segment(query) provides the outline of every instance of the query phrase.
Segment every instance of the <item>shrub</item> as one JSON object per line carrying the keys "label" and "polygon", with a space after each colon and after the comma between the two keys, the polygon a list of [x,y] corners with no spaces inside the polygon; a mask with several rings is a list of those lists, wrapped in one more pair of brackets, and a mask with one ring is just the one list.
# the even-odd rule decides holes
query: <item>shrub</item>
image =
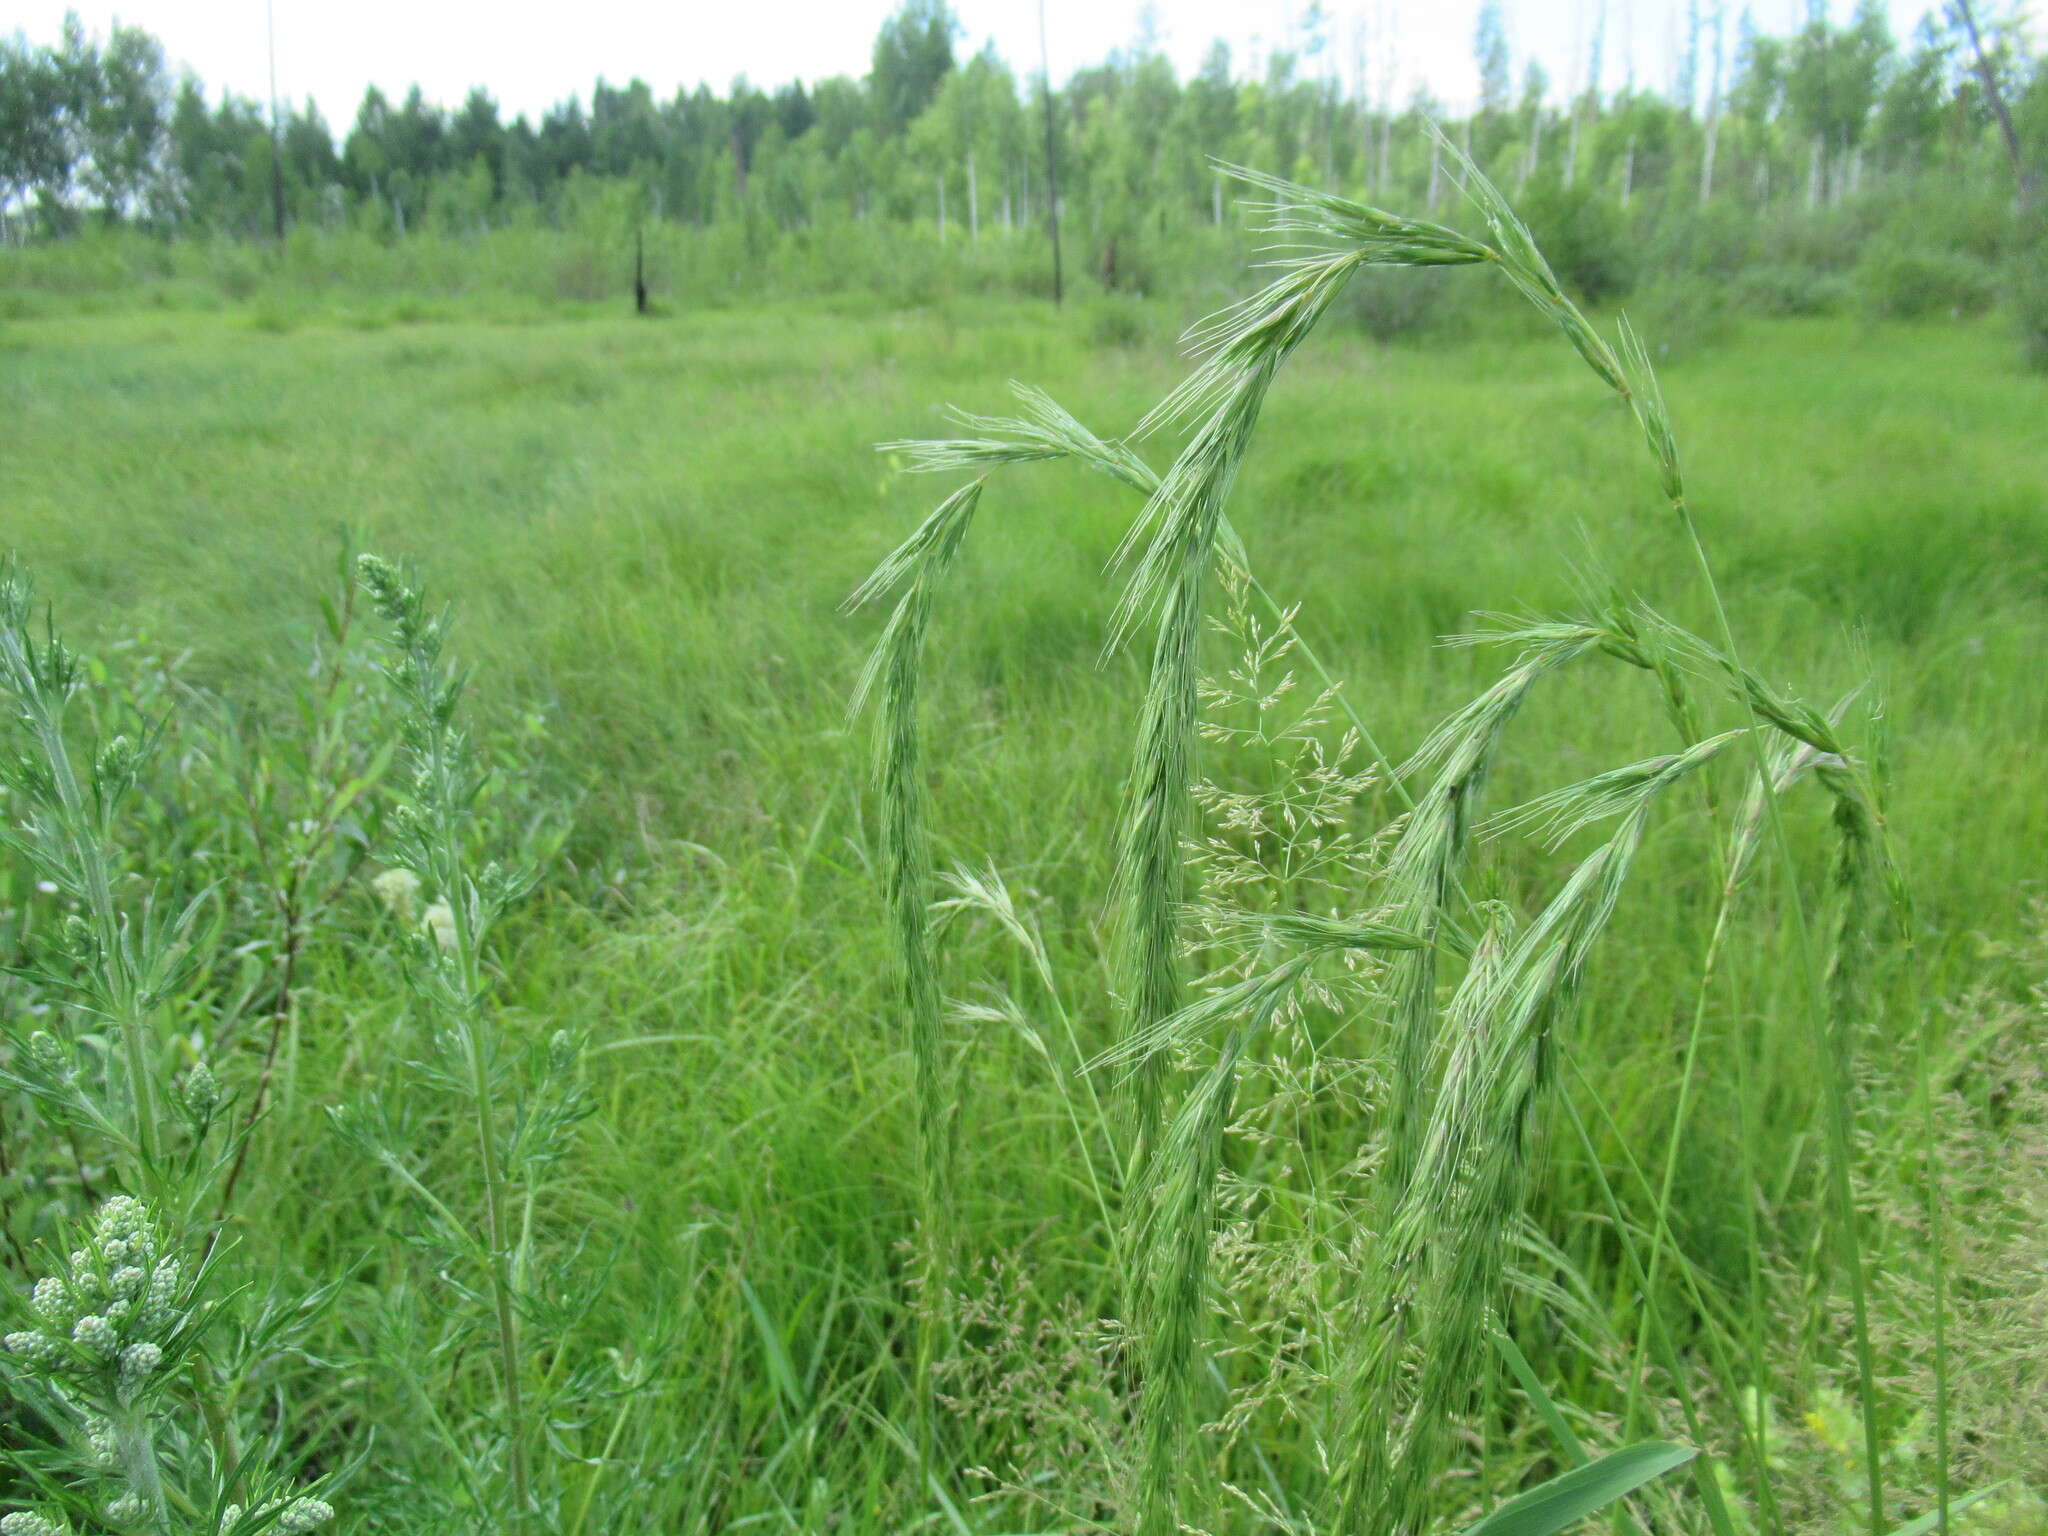
{"label": "shrub", "polygon": [[1853,295],[1853,285],[1841,276],[1799,265],[1783,263],[1754,267],[1741,276],[1733,290],[1740,307],[1747,312],[1780,317],[1835,314],[1848,307]]}
{"label": "shrub", "polygon": [[1980,313],[1990,306],[1995,290],[1992,274],[1984,262],[1959,254],[1918,251],[1892,247],[1872,250],[1857,268],[1856,279],[1865,311],[1875,317],[1914,320],[1942,315],[1959,318]]}
{"label": "shrub", "polygon": [[1438,330],[1447,323],[1449,291],[1440,274],[1412,269],[1391,268],[1367,272],[1354,282],[1341,302],[1341,315],[1375,339],[1383,342]]}
{"label": "shrub", "polygon": [[1619,209],[1584,182],[1569,189],[1555,182],[1533,185],[1521,208],[1522,217],[1560,280],[1582,300],[1595,303],[1625,295],[1635,286],[1636,264]]}
{"label": "shrub", "polygon": [[1703,277],[1672,277],[1657,283],[1629,306],[1631,316],[1646,337],[1656,337],[1651,349],[1659,361],[1667,361],[1725,342],[1736,332],[1738,321],[1737,307],[1724,283]]}

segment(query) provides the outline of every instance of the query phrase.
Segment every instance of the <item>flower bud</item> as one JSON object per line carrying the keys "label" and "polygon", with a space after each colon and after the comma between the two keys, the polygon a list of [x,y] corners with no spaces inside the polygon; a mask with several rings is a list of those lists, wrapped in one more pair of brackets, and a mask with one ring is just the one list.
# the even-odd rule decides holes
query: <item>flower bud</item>
{"label": "flower bud", "polygon": [[359,556],[357,562],[358,577],[380,611],[389,620],[395,621],[403,615],[407,594],[395,568],[378,556],[366,553]]}
{"label": "flower bud", "polygon": [[120,1361],[121,1386],[130,1393],[140,1387],[161,1362],[163,1350],[157,1345],[146,1341],[131,1345],[122,1353]]}
{"label": "flower bud", "polygon": [[83,1416],[88,1446],[97,1465],[110,1470],[120,1466],[120,1447],[111,1421],[97,1413],[88,1412]]}
{"label": "flower bud", "polygon": [[195,1064],[187,1074],[183,1087],[183,1097],[185,1105],[195,1118],[203,1120],[210,1118],[221,1101],[221,1091],[217,1080],[203,1060]]}
{"label": "flower bud", "polygon": [[45,1277],[37,1280],[31,1294],[31,1308],[40,1321],[53,1325],[68,1322],[71,1314],[68,1294],[62,1281],[54,1277]]}
{"label": "flower bud", "polygon": [[455,917],[451,907],[446,901],[438,901],[428,906],[421,916],[420,931],[432,938],[440,951],[444,953],[452,952],[457,945],[458,937]]}
{"label": "flower bud", "polygon": [[62,946],[68,954],[84,962],[91,963],[98,956],[98,942],[89,924],[77,913],[66,915],[60,929],[60,938]]}
{"label": "flower bud", "polygon": [[95,780],[103,787],[123,785],[132,776],[139,760],[139,753],[127,736],[118,733],[101,748],[95,760],[94,769]]}
{"label": "flower bud", "polygon": [[279,1532],[298,1533],[310,1531],[331,1520],[334,1512],[325,1501],[311,1497],[301,1497],[293,1500],[280,1514],[276,1528]]}
{"label": "flower bud", "polygon": [[147,1232],[149,1225],[149,1215],[146,1206],[131,1196],[117,1195],[104,1202],[98,1212],[96,1229],[103,1241],[141,1235]]}
{"label": "flower bud", "polygon": [[27,1042],[27,1051],[37,1070],[45,1077],[58,1083],[69,1082],[73,1074],[72,1064],[63,1046],[50,1034],[41,1030],[33,1032]]}
{"label": "flower bud", "polygon": [[144,1328],[154,1331],[167,1327],[175,1315],[180,1268],[175,1259],[166,1259],[150,1276],[138,1319]]}
{"label": "flower bud", "polygon": [[10,1353],[21,1357],[31,1364],[45,1364],[56,1357],[60,1349],[58,1342],[43,1333],[31,1331],[10,1332],[0,1341]]}
{"label": "flower bud", "polygon": [[371,882],[372,891],[397,921],[408,926],[412,923],[421,880],[414,871],[401,867],[392,867],[375,876]]}
{"label": "flower bud", "polygon": [[98,1354],[110,1356],[117,1342],[115,1328],[105,1317],[97,1314],[86,1314],[78,1319],[72,1330],[72,1340],[81,1347]]}

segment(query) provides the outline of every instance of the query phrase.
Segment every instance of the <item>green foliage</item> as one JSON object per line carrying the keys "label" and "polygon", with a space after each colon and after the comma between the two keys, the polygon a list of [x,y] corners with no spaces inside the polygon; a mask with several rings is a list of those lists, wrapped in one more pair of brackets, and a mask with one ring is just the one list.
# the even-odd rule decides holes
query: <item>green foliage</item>
{"label": "green foliage", "polygon": [[[1819,747],[1771,753],[1822,964],[1845,934],[1841,1035],[1849,1042],[1889,1525],[1920,1518],[1937,1497],[1932,1257],[1950,1256],[1953,1489],[2044,1478],[2037,1354],[2042,961],[2015,902],[2048,821],[2030,761],[2044,616],[2037,487],[2048,464],[2001,325],[1757,324],[1670,374],[1661,432],[1706,447],[1682,481],[1721,557],[1749,671],[1681,638],[1712,625],[1634,424],[1598,403],[1555,335],[1505,327],[1436,347],[1380,349],[1328,324],[1289,358],[1217,530],[1206,620],[1250,606],[1263,633],[1202,634],[1177,933],[1187,1002],[1163,1048],[1161,1142],[1185,1150],[1134,1181],[1116,1066],[1081,1072],[1121,1037],[1104,903],[1146,654],[1099,668],[1109,549],[1186,436],[1119,437],[1176,379],[1158,347],[1094,348],[1091,320],[986,296],[904,309],[728,296],[668,325],[522,306],[451,283],[424,301],[373,284],[441,261],[434,238],[289,251],[362,258],[369,330],[339,300],[278,337],[196,310],[10,322],[7,383],[17,440],[0,482],[61,622],[94,649],[66,718],[75,764],[142,718],[165,727],[112,825],[123,868],[160,878],[173,904],[210,888],[206,957],[163,1008],[155,1036],[167,1143],[187,1147],[201,1058],[221,1095],[203,1163],[243,1147],[206,1355],[242,1447],[284,1476],[336,1469],[337,1526],[398,1536],[510,1524],[507,1421],[476,1115],[441,1032],[434,885],[402,889],[396,804],[419,798],[398,715],[418,712],[365,664],[341,591],[317,608],[335,544],[319,505],[460,593],[472,679],[454,713],[479,783],[460,866],[530,865],[541,882],[491,924],[479,954],[500,1146],[556,1099],[546,1060],[555,1029],[590,1032],[573,1074],[589,1105],[542,1167],[505,1161],[535,1529],[1131,1531],[1146,1434],[1178,1435],[1184,1517],[1227,1536],[1321,1521],[1329,1457],[1354,1431],[1330,1380],[1361,1297],[1415,1296],[1396,1399],[1448,1406],[1452,1474],[1425,1489],[1434,1529],[1464,1528],[1575,1459],[1648,1436],[1704,1446],[1735,1530],[1868,1528],[1862,1407],[1827,1200],[1819,1051],[1744,736],[1655,795],[1630,877],[1544,1056],[1423,1032],[1420,1128],[1515,1124],[1515,1087],[1540,1083],[1519,1164],[1487,1133],[1416,1155],[1467,1162],[1436,1198],[1393,1203],[1424,1263],[1407,1293],[1378,1278],[1397,994],[1514,1024],[1545,913],[1592,915],[1585,867],[1673,758],[1763,715],[1890,779],[1884,812],[1912,852],[1914,967],[1836,910],[1872,871],[1846,861]],[[825,617],[863,563],[922,513],[861,456],[867,441],[955,432],[929,459],[966,480],[1001,467],[936,596],[919,690],[936,911],[929,918],[958,1258],[949,1298],[920,1287],[920,1069],[905,1022],[882,826],[844,703],[876,630]],[[16,855],[0,858],[2,1265],[24,1298],[110,1185],[111,1142],[66,1136],[20,1083],[33,1031],[71,1039],[96,1103],[120,1111],[120,1055],[37,957],[69,906]],[[1460,701],[1489,695],[1533,643],[1527,612],[1567,612],[1594,643],[1537,680],[1447,801],[1398,767]],[[108,1488],[61,1432],[73,1420],[8,1377],[4,1509],[96,1530]],[[1428,952],[1381,900],[1407,795],[1464,843],[1447,921]],[[160,1413],[165,1482],[208,1490],[204,1398],[181,1373]],[[1670,1478],[1632,1496],[1622,1527],[1701,1533],[1704,1493]],[[1476,1295],[1525,1354],[1535,1390],[1462,1351]],[[336,1139],[323,1110],[374,1095],[399,1172]],[[1956,1530],[2015,1536],[2039,1522],[2033,1494],[2011,1491],[1957,1513]],[[1516,610],[1505,649],[1430,648],[1474,609]],[[1688,622],[1682,631],[1603,598],[1608,568]],[[1863,708],[1824,705],[1879,672],[1897,750]],[[1924,1147],[1912,1057],[1925,1023],[1937,1135]],[[1230,572],[1239,557],[1304,607],[1282,620]],[[1283,733],[1331,673],[1351,679],[1296,736]],[[1950,1181],[1935,1243],[1921,1173],[1932,1161]],[[1012,418],[936,427],[944,397]],[[931,1326],[933,1397],[916,1398],[917,1332]],[[1014,407],[992,385],[1012,373],[1051,388]],[[302,1327],[244,1350],[273,1305]],[[1424,273],[1447,290],[1511,287],[1463,271]],[[1162,338],[1183,316],[1150,300],[1140,316]],[[177,1245],[196,1264],[216,1201]],[[1149,1358],[1175,1392],[1140,1402]],[[1810,711],[1770,679],[1809,678]]]}
{"label": "green foliage", "polygon": [[[117,1196],[102,1204],[66,1260],[35,1283],[27,1309],[29,1327],[5,1335],[21,1399],[45,1408],[84,1451],[63,1502],[93,1521],[152,1536],[293,1536],[328,1524],[334,1511],[322,1498],[292,1489],[288,1478],[237,1451],[215,1372],[203,1358],[207,1334],[221,1332],[214,1262],[181,1259],[147,1207],[130,1197]],[[63,1514],[8,1516],[7,1536],[63,1536],[70,1528]],[[289,1343],[282,1332],[264,1342]],[[60,1486],[45,1472],[45,1487]]]}
{"label": "green foliage", "polygon": [[[638,78],[509,122],[483,86],[452,107],[410,91],[367,89],[352,121],[332,128],[308,105],[273,123],[258,103],[168,79],[160,45],[133,27],[99,40],[73,24],[52,47],[15,40],[0,48],[0,241],[71,241],[115,227],[234,241],[274,240],[273,194],[281,190],[292,244],[332,247],[325,268],[353,268],[366,287],[511,290],[549,304],[621,298],[638,235],[660,247],[654,287],[680,306],[757,291],[877,291],[900,303],[995,286],[1015,295],[1049,292],[1040,119],[1025,72],[987,52],[956,61],[957,20],[939,0],[907,0],[879,28],[867,77],[678,93],[664,102]],[[1845,270],[1874,242],[1995,262],[2012,236],[2012,167],[1969,57],[1937,28],[1900,50],[1879,10],[1864,4],[1845,25],[1814,15],[1789,39],[1748,34],[1724,99],[1702,106],[1696,40],[1671,101],[1643,89],[1555,101],[1536,89],[1509,100],[1514,60],[1499,6],[1484,8],[1473,41],[1483,94],[1471,119],[1445,125],[1516,198],[1570,291],[1598,304],[1658,276],[1766,265]],[[1436,210],[1447,188],[1427,106],[1400,107],[1360,70],[1347,90],[1299,58],[1334,53],[1332,14],[1318,9],[1305,21],[1301,54],[1281,53],[1264,79],[1233,78],[1227,48],[1185,82],[1150,41],[1079,72],[1052,93],[1051,122],[1073,278],[1115,293],[1176,294],[1207,304],[1237,287],[1241,260],[1214,160],[1265,164],[1387,203]],[[2021,160],[2038,159],[2042,67],[1999,28],[1992,47],[2020,126]],[[1407,284],[1373,282],[1365,292],[1368,328],[1381,337],[1421,328]],[[14,280],[67,287],[88,282],[69,255]],[[211,270],[184,250],[150,241],[150,266],[184,264],[203,283]]]}
{"label": "green foliage", "polygon": [[1568,188],[1552,180],[1537,184],[1520,203],[1520,213],[1566,287],[1586,302],[1595,304],[1628,294],[1636,281],[1635,254],[1623,216],[1615,204],[1585,182]]}
{"label": "green foliage", "polygon": [[1965,255],[1914,250],[1897,247],[1881,247],[1870,252],[1857,269],[1858,288],[1868,311],[1886,318],[1908,320],[1966,317],[1980,313],[1990,305],[1996,291],[1995,274],[1983,264]]}
{"label": "green foliage", "polygon": [[1463,1536],[1554,1536],[1581,1519],[1608,1506],[1652,1480],[1688,1463],[1697,1453],[1690,1448],[1654,1443],[1625,1447],[1565,1473],[1517,1497],[1468,1529]]}
{"label": "green foliage", "polygon": [[1831,315],[1847,309],[1853,302],[1856,290],[1847,278],[1796,266],[1779,264],[1759,266],[1742,271],[1737,281],[1735,302],[1747,312],[1770,317]]}
{"label": "green foliage", "polygon": [[885,132],[900,133],[925,111],[937,95],[944,78],[954,65],[952,41],[960,26],[943,0],[905,0],[883,24],[876,38],[870,84],[879,121]]}

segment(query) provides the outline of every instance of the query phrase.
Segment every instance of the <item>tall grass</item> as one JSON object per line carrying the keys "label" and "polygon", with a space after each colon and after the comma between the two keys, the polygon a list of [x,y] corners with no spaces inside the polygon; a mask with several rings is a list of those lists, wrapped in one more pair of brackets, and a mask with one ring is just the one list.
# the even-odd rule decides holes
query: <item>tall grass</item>
{"label": "tall grass", "polygon": [[[1109,625],[1114,652],[1153,614],[1157,625],[1116,842],[1125,1044],[1113,1055],[1134,1084],[1127,1178],[1144,1279],[1130,1297],[1142,1338],[1136,1530],[1160,1536],[1212,1517],[1189,1450],[1217,1186],[1240,1063],[1250,1043],[1319,954],[1293,930],[1294,953],[1274,970],[1184,1006],[1183,840],[1191,805],[1208,579],[1228,526],[1225,509],[1275,378],[1357,272],[1372,266],[1491,266],[1560,329],[1583,362],[1632,412],[1720,633],[1713,645],[1646,611],[1514,628],[1522,654],[1502,680],[1438,727],[1400,776],[1428,778],[1399,825],[1377,901],[1395,952],[1382,998],[1392,1084],[1369,1199],[1375,1233],[1341,1339],[1327,1529],[1418,1534],[1432,1523],[1509,1277],[1508,1255],[1526,1218],[1539,1130],[1557,1107],[1569,1025],[1587,968],[1618,907],[1657,800],[1733,750],[1752,762],[1750,812],[1719,860],[1720,906],[1705,960],[1710,973],[1760,829],[1767,829],[1824,1095],[1827,1186],[1853,1328],[1869,1528],[1886,1528],[1882,1431],[1854,1177],[1851,1050],[1885,895],[1876,780],[1827,720],[1749,672],[1685,485],[1674,430],[1646,347],[1624,318],[1612,343],[1575,306],[1506,200],[1448,144],[1491,242],[1241,171],[1270,194],[1268,231],[1308,240],[1269,285],[1191,335],[1203,362],[1140,423],[1139,435],[1191,418],[1196,424],[1169,471],[1155,478],[1128,445],[1106,443],[1040,393],[1022,392],[1023,418],[961,417],[979,438],[883,445],[927,472],[1071,456],[1148,496],[1117,555],[1131,570]],[[1620,822],[1526,928],[1466,895],[1460,878],[1487,779],[1509,727],[1541,681],[1600,651],[1653,674],[1683,750],[1608,771],[1532,801],[1491,824],[1497,833],[1535,824],[1554,846],[1608,817]],[[1831,959],[1822,963],[1780,797],[1808,769],[1830,794],[1838,838]],[[1667,1212],[1682,1130],[1674,1127],[1646,1265],[1634,1258],[1651,1320],[1637,1343],[1681,1374],[1654,1289],[1672,1237]],[[1695,1463],[1698,1506],[1718,1536],[1736,1532],[1719,1471]],[[1168,1065],[1222,1022],[1232,1026],[1199,1076],[1177,1093]],[[1740,725],[1701,736],[1694,690],[1701,682],[1740,710]],[[923,785],[884,778],[885,826],[903,825]],[[1739,1422],[1761,1511],[1774,1509],[1755,1426]],[[1673,1382],[1695,1438],[1710,1432],[1683,1380]],[[1445,950],[1463,963],[1448,999],[1438,983]],[[922,919],[898,912],[907,945],[922,943]],[[1945,1426],[1946,1372],[1937,1362],[1935,1416]],[[1945,1471],[1936,1487],[1938,1520],[1949,1509]],[[1737,1401],[1741,1383],[1724,1379],[1718,1397]]]}

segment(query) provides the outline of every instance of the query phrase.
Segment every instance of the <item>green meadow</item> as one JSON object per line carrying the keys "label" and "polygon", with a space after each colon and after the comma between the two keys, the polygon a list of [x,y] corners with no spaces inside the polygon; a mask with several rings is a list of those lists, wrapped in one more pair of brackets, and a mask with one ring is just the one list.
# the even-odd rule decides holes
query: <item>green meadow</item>
{"label": "green meadow", "polygon": [[[848,705],[882,618],[841,604],[960,478],[911,474],[876,443],[956,435],[944,407],[1007,415],[1009,379],[1040,386],[1105,438],[1126,435],[1187,370],[1170,302],[1048,306],[977,298],[896,310],[801,300],[632,316],[540,308],[515,316],[121,308],[0,323],[0,527],[67,640],[90,657],[90,719],[171,718],[123,831],[137,869],[213,895],[219,948],[167,1005],[166,1070],[203,1054],[241,1107],[265,1086],[226,1217],[228,1262],[254,1295],[326,1295],[239,1402],[358,1532],[489,1529],[456,1465],[496,1468],[502,1387],[478,1277],[425,1249],[419,1201],[337,1130],[328,1110],[378,1093],[413,1177],[464,1209],[479,1187],[473,1134],[423,1082],[421,1005],[400,978],[405,923],[372,890],[390,713],[338,569],[348,551],[382,554],[454,609],[447,654],[470,673],[462,707],[491,778],[457,836],[533,857],[540,881],[497,927],[485,968],[508,1052],[578,1030],[587,1115],[511,1208],[521,1312],[537,1494],[551,1532],[1007,1533],[1132,1528],[1137,1379],[1112,1322],[1125,1315],[1117,1068],[1082,1069],[1119,1037],[1111,900],[1119,809],[1150,641],[1105,657],[1118,547],[1143,498],[1059,462],[999,470],[932,611],[921,705],[935,864],[983,881],[980,899],[947,884],[936,934],[958,1238],[938,1302],[920,1270],[917,1069],[903,1033],[867,726]],[[1892,1523],[2006,1479],[1958,1530],[2038,1531],[2048,1479],[2044,1321],[2048,782],[2048,393],[1994,317],[1966,321],[1746,320],[1660,358],[1689,493],[1749,668],[1825,714],[1841,701],[1889,782],[1882,814],[1910,892],[1851,1029],[1851,1125]],[[1761,857],[1701,1003],[1718,842],[1742,813],[1745,760],[1662,802],[1568,1025],[1556,1101],[1537,1115],[1527,1217],[1500,1316],[1575,1432],[1595,1450],[1655,1435],[1722,1459],[1730,1532],[1867,1530],[1867,1449],[1827,1203],[1822,1066],[1803,1018],[1785,869]],[[1295,618],[1297,701],[1321,691],[1319,664],[1395,766],[1512,658],[1441,641],[1493,621],[1639,600],[1699,635],[1718,635],[1707,592],[1626,410],[1550,331],[1514,320],[1426,343],[1381,345],[1339,310],[1281,372],[1229,505],[1251,572]],[[1363,1178],[1385,1085],[1367,1065],[1309,1092],[1305,1063],[1378,1059],[1340,1008],[1239,1094],[1209,1283],[1183,1519],[1219,1533],[1309,1529],[1336,1438],[1326,1318],[1342,1315],[1345,1181]],[[304,925],[273,1054],[265,1041],[276,951],[245,830],[281,810],[316,693],[347,771],[376,780],[344,816],[332,900]],[[1671,721],[1639,672],[1589,660],[1545,683],[1503,739],[1487,810],[1674,748]],[[1448,1530],[1571,1462],[1537,1399],[1491,1355],[1432,1505]],[[107,1173],[8,1100],[5,1229],[25,1265]],[[1475,901],[1534,913],[1591,845],[1477,835],[1462,880]],[[1784,829],[1809,906],[1824,909],[1834,844],[1824,802],[1787,793]],[[58,900],[14,863],[0,882],[0,941],[25,956]],[[1700,1482],[1679,1479],[1616,1529],[1706,1531]],[[1222,742],[1199,771],[1270,790],[1279,759]],[[1341,818],[1365,840],[1403,808],[1381,771]],[[1937,1366],[1927,1296],[1938,1244],[1952,1313]],[[1739,1431],[1763,1442],[1777,1492],[1760,1507]],[[1950,1470],[1937,1473],[1930,1383],[1946,1382]],[[1181,443],[1170,429],[1134,445],[1162,471]],[[1237,641],[1213,634],[1203,666],[1222,677]],[[1699,1366],[1689,1420],[1670,1360]],[[1942,1171],[1938,1235],[1921,1194]]]}

